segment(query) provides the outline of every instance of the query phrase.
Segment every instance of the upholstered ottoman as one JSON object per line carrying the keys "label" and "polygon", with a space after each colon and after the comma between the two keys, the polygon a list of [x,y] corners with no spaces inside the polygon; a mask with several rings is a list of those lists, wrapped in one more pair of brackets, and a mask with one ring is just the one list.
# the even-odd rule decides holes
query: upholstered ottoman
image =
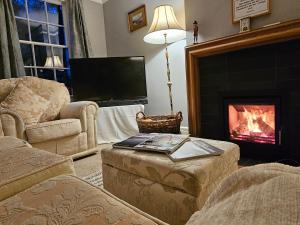
{"label": "upholstered ottoman", "polygon": [[104,190],[97,188],[73,176],[58,176],[38,184],[12,197],[0,202],[1,225],[23,225],[27,224],[34,225],[44,225],[48,224],[65,225],[113,225],[167,225],[148,215],[120,200]]}
{"label": "upholstered ottoman", "polygon": [[0,201],[24,190],[40,182],[53,177],[64,174],[74,174],[74,170],[73,163],[71,158],[50,153],[39,149],[31,148],[27,142],[13,137],[0,137]]}
{"label": "upholstered ottoman", "polygon": [[130,150],[114,149],[102,149],[103,171],[104,188],[113,194],[147,213],[164,221],[172,225],[180,225],[185,224],[192,214],[196,211],[202,208],[209,195],[219,182],[238,168],[237,163],[239,159],[239,147],[232,143],[220,141],[208,140],[204,140],[209,143],[226,151],[222,155],[183,161],[174,163],[166,155],[146,152],[138,152]]}

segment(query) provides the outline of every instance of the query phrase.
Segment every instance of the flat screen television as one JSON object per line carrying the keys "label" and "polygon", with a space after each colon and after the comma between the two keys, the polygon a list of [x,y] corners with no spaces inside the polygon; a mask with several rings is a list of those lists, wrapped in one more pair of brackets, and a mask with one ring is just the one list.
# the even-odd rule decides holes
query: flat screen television
{"label": "flat screen television", "polygon": [[83,100],[89,100],[97,102],[101,106],[129,105],[132,104],[147,104],[147,94],[145,70],[145,61],[144,57],[137,56],[139,57],[119,57],[97,58],[92,58],[70,59],[71,72],[74,100],[78,101]]}

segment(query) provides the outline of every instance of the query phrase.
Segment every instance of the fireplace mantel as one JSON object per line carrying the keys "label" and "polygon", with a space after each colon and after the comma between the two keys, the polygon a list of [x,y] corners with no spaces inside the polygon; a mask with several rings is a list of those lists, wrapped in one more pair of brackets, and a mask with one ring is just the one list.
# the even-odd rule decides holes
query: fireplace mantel
{"label": "fireplace mantel", "polygon": [[266,27],[243,33],[218,39],[186,47],[187,86],[189,121],[189,131],[192,136],[201,136],[201,118],[200,86],[200,77],[198,65],[199,60],[203,57],[218,54],[234,51],[241,49],[263,45],[281,42],[300,38],[300,19],[299,19],[272,26]]}

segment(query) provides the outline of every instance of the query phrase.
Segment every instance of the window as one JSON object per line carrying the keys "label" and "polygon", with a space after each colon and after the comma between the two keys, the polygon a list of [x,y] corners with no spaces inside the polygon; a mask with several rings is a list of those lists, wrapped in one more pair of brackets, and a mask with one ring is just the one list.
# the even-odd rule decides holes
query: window
{"label": "window", "polygon": [[13,0],[13,5],[15,14],[21,49],[23,59],[26,73],[29,76],[35,76],[46,79],[59,81],[66,84],[66,85],[70,90],[70,74],[68,52],[65,40],[65,35],[62,11],[62,6],[52,3],[48,0]]}

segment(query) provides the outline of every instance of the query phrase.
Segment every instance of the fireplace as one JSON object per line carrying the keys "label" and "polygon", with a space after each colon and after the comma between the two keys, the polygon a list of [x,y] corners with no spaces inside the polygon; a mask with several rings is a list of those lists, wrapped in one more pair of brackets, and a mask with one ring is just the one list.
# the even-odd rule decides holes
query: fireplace
{"label": "fireplace", "polygon": [[229,141],[239,144],[241,151],[241,157],[261,159],[265,161],[281,161],[286,159],[300,161],[300,153],[299,146],[300,134],[299,130],[300,124],[300,66],[299,62],[300,54],[300,19],[278,25],[215,40],[188,47],[186,51],[187,65],[187,85],[189,109],[189,125],[191,136]]}
{"label": "fireplace", "polygon": [[[269,156],[274,156],[273,158],[278,158],[284,148],[283,144],[284,142],[282,133],[284,121],[281,114],[282,114],[281,102],[285,95],[280,95],[280,93],[269,92],[267,95],[266,92],[253,91],[251,96],[249,93],[240,92],[228,94],[228,92],[219,93],[221,101],[220,105],[223,105],[220,115],[220,123],[219,127],[223,129],[223,134],[220,132],[220,139],[230,141],[236,143],[243,148],[243,155],[248,157],[266,160],[272,158]],[[256,96],[257,93],[261,93],[261,96]]]}
{"label": "fireplace", "polygon": [[262,144],[276,144],[275,131],[276,128],[275,123],[275,105],[270,105],[238,104],[229,104],[227,108],[228,110],[228,125],[229,139],[235,141],[245,141]]}

